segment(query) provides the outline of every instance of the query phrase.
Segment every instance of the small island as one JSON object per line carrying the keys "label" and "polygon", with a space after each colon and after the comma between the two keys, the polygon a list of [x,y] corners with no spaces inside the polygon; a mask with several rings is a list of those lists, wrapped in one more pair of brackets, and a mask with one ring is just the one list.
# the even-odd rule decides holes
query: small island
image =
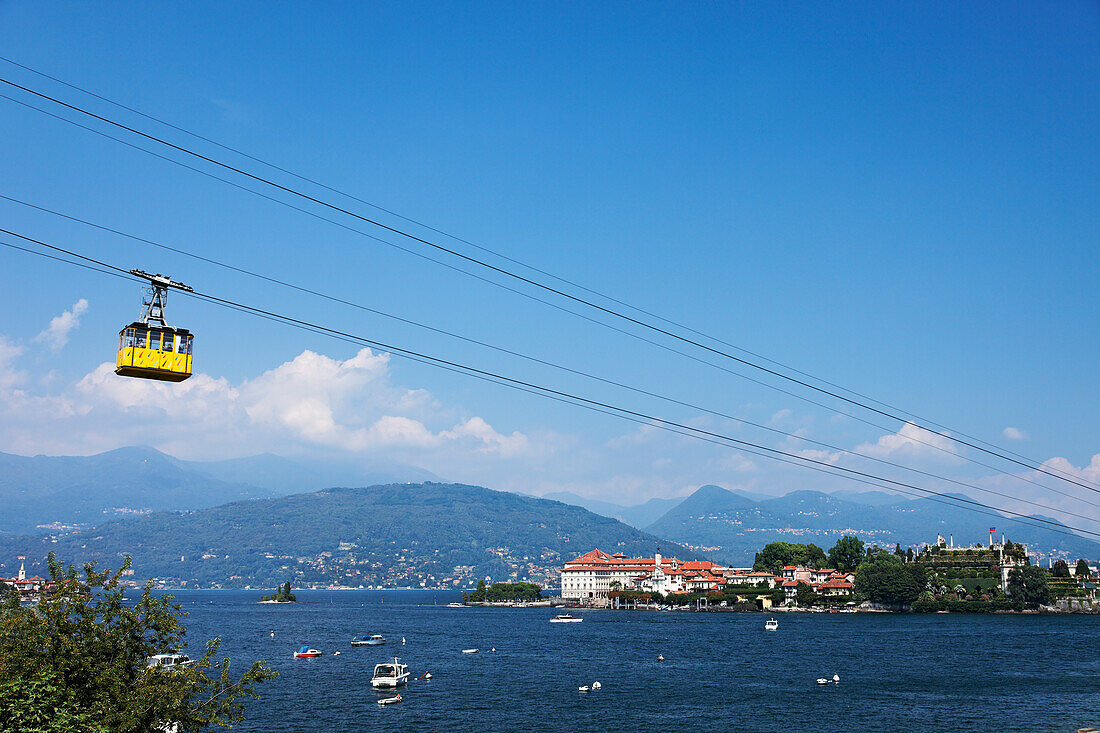
{"label": "small island", "polygon": [[296,596],[291,591],[291,585],[289,581],[279,588],[278,592],[272,595],[266,595],[261,598],[261,603],[292,603],[296,602]]}

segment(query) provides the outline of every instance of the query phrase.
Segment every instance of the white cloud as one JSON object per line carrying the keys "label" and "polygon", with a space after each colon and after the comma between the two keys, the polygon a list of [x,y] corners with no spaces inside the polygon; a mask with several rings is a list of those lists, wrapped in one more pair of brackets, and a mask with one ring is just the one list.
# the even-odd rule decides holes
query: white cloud
{"label": "white cloud", "polygon": [[1021,440],[1027,440],[1029,437],[1026,432],[1018,428],[1009,426],[1002,431],[1002,435],[1007,439],[1020,441]]}
{"label": "white cloud", "polygon": [[37,342],[44,342],[53,351],[59,350],[67,344],[70,332],[79,326],[80,316],[88,309],[88,300],[81,298],[69,309],[52,319],[46,329],[41,332],[33,339]]}
{"label": "white cloud", "polygon": [[951,457],[959,458],[955,443],[949,439],[948,434],[936,433],[908,422],[895,434],[881,436],[875,443],[865,443],[856,447],[855,452],[879,458],[916,457]]}

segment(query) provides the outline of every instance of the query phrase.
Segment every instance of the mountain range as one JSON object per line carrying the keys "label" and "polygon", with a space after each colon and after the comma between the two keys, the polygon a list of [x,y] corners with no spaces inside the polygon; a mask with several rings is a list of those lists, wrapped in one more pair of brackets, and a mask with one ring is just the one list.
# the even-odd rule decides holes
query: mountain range
{"label": "mountain range", "polygon": [[281,497],[246,500],[188,512],[158,512],[133,518],[112,520],[90,530],[50,536],[0,536],[0,574],[11,575],[18,566],[14,558],[26,555],[29,572],[44,573],[43,560],[51,550],[67,564],[98,560],[104,567],[117,568],[123,555],[133,556],[135,579],[155,577],[171,585],[269,586],[278,583],[360,586],[471,587],[478,579],[551,581],[563,562],[596,547],[611,552],[651,556],[659,543],[667,554],[695,560],[699,555],[611,519],[555,501],[461,484],[418,483],[356,488],[335,488]]}
{"label": "mountain range", "polygon": [[87,527],[118,517],[134,516],[160,510],[184,511],[211,507],[238,499],[267,498],[332,486],[364,486],[394,482],[436,480],[436,476],[425,470],[392,462],[376,462],[370,467],[330,460],[289,459],[269,454],[212,462],[184,461],[148,447],[128,447],[90,456],[23,456],[0,453],[0,504],[6,508],[0,516],[0,533],[33,533],[70,526]]}
{"label": "mountain range", "polygon": [[[816,491],[795,491],[783,496],[760,500],[710,484],[700,488],[646,528],[646,532],[684,544],[712,558],[736,565],[751,565],[756,551],[771,541],[813,542],[828,550],[842,534],[856,535],[867,543],[890,547],[899,542],[903,547],[935,542],[937,535],[952,536],[962,545],[988,540],[989,526],[995,526],[1011,540],[1024,543],[1046,554],[1053,552],[1084,558],[1100,557],[1100,543],[1078,536],[1057,522],[1044,527],[1031,522],[1014,521],[998,513],[981,514],[966,508],[956,501],[940,498],[905,499],[876,491],[867,504]],[[857,500],[863,495],[847,494]],[[963,501],[968,497],[951,495]]]}

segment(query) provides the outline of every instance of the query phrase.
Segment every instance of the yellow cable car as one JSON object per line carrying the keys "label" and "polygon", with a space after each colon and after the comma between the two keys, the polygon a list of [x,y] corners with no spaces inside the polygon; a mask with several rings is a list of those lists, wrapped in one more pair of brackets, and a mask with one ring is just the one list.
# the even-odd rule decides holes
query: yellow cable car
{"label": "yellow cable car", "polygon": [[151,275],[140,270],[131,270],[132,274],[148,279],[151,287],[143,288],[143,312],[141,320],[134,322],[120,330],[115,373],[120,376],[179,382],[192,376],[192,349],[193,335],[186,329],[171,327],[165,322],[164,311],[168,288],[172,287],[191,292],[192,288],[160,275]]}

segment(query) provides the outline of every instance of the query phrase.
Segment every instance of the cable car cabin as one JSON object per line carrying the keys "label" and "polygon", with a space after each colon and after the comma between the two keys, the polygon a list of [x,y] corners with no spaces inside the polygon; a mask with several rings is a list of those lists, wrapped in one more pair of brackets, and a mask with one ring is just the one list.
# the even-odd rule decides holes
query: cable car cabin
{"label": "cable car cabin", "polygon": [[122,376],[179,382],[191,377],[193,335],[185,329],[134,322],[120,331],[115,374]]}

